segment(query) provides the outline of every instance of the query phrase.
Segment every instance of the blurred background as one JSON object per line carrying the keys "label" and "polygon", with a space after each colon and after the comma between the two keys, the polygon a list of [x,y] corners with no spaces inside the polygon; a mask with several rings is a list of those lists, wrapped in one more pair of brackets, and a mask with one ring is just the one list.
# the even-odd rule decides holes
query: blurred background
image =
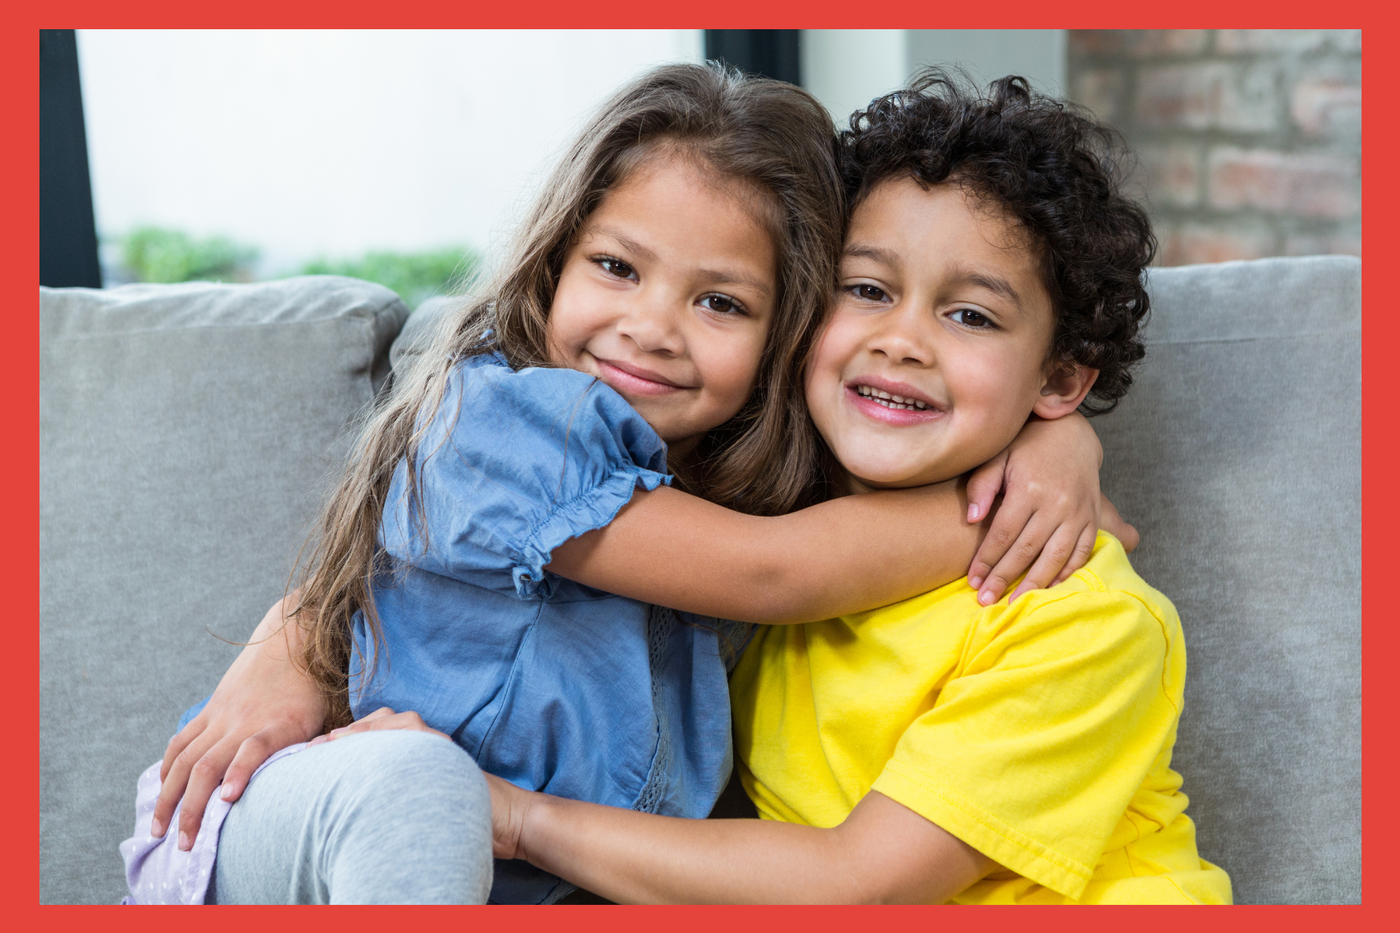
{"label": "blurred background", "polygon": [[1017,30],[43,31],[41,35],[41,284],[101,286],[133,281],[248,281],[315,272],[347,274],[385,283],[411,305],[469,278],[492,259],[555,159],[594,108],[628,79],[657,62],[721,58],[745,70],[803,84],[840,122],[877,95],[895,89],[924,63],[960,64],[981,80],[1023,74],[1041,91],[1070,98],[1120,130],[1140,156],[1130,184],[1155,219],[1162,265],[1323,253],[1361,254],[1361,39],[1360,30]]}

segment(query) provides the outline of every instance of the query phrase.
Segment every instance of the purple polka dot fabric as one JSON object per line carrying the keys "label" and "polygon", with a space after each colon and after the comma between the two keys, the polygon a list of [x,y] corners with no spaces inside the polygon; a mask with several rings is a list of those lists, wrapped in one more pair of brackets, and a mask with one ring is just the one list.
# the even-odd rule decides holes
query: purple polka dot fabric
{"label": "purple polka dot fabric", "polygon": [[[214,794],[208,802],[200,828],[190,851],[181,851],[177,845],[179,820],[183,799],[177,807],[164,836],[159,838],[152,836],[150,830],[160,786],[160,761],[142,772],[137,784],[136,809],[134,835],[121,843],[119,848],[126,866],[126,874],[130,895],[122,899],[121,904],[203,904],[206,895],[217,853],[218,840],[223,821],[233,805]],[[254,772],[253,779],[270,764],[305,747],[305,742],[281,750],[270,757]]]}

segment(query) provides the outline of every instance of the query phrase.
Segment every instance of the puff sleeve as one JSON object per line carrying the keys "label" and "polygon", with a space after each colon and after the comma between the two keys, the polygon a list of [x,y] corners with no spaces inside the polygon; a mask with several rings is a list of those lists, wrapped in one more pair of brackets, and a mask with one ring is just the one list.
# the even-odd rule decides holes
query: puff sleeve
{"label": "puff sleeve", "polygon": [[664,441],[619,394],[588,374],[568,369],[527,368],[513,371],[498,353],[464,360],[451,372],[440,406],[433,412],[413,462],[422,510],[409,503],[407,460],[397,465],[380,525],[380,542],[391,558],[449,578],[510,593],[524,599],[548,597],[554,585],[543,570],[553,550],[567,540],[608,524],[639,486],[649,491],[669,482]]}

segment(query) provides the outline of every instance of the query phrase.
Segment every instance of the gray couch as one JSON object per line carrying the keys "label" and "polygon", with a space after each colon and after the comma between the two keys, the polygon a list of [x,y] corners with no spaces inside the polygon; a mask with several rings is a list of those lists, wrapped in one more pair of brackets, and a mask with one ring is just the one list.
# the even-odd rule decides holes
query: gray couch
{"label": "gray couch", "polygon": [[[132,831],[132,797],[137,773],[159,757],[181,711],[208,693],[266,608],[280,595],[315,505],[346,445],[347,431],[388,374],[391,344],[410,313],[389,290],[348,278],[312,277],[258,285],[129,286],[105,291],[41,289],[41,901],[115,902],[125,891],[117,843]],[[1145,577],[1175,600],[1187,632],[1190,667],[1175,765],[1184,776],[1203,856],[1230,870],[1239,903],[1360,902],[1360,262],[1350,258],[1321,257],[1153,270],[1149,356],[1119,411],[1096,422],[1106,449],[1103,486],[1144,537],[1133,560]]]}

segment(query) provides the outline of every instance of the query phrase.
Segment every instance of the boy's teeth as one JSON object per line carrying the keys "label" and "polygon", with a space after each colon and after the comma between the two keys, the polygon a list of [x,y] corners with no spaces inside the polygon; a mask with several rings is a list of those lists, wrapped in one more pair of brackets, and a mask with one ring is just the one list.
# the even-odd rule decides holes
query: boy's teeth
{"label": "boy's teeth", "polygon": [[924,410],[928,407],[924,402],[910,398],[906,398],[876,389],[870,386],[862,385],[857,388],[859,394],[887,407],[902,410]]}

